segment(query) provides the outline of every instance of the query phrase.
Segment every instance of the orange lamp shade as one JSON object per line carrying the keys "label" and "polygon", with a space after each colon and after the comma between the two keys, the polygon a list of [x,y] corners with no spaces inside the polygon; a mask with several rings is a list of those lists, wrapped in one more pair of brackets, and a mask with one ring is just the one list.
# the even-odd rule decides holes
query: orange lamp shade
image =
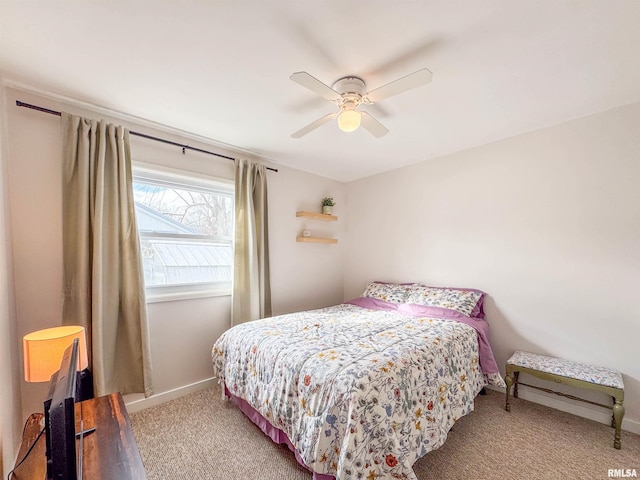
{"label": "orange lamp shade", "polygon": [[78,372],[88,367],[88,360],[84,326],[60,326],[36,331],[23,336],[23,349],[25,382],[48,382],[52,374],[59,370],[64,351],[72,344],[75,338],[79,338],[79,359]]}

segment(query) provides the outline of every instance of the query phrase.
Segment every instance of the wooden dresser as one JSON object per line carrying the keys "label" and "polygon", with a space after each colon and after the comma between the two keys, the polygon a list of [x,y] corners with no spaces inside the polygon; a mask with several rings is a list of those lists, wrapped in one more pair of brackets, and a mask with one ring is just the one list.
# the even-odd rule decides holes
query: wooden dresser
{"label": "wooden dresser", "polygon": [[[76,430],[79,431],[80,417],[84,422],[84,431],[95,427],[95,431],[85,436],[83,442],[82,476],[84,480],[146,480],[146,474],[132,430],[129,417],[121,395],[116,393],[77,403],[75,407],[76,421]],[[37,438],[37,443],[24,462],[17,467],[13,475],[13,480],[45,480],[46,474],[45,435],[38,435],[42,429],[40,422],[44,414],[38,413],[31,415],[26,423],[18,458],[19,463]]]}

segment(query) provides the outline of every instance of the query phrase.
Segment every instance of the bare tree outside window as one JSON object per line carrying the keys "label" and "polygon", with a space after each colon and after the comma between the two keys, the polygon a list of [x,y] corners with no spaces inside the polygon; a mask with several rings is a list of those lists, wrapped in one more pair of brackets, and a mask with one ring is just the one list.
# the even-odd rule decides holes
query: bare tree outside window
{"label": "bare tree outside window", "polygon": [[187,227],[200,234],[218,237],[231,237],[233,221],[232,200],[229,194],[223,195],[212,193],[205,193],[161,186],[142,184],[136,184],[140,186],[134,190],[135,200],[174,221]]}

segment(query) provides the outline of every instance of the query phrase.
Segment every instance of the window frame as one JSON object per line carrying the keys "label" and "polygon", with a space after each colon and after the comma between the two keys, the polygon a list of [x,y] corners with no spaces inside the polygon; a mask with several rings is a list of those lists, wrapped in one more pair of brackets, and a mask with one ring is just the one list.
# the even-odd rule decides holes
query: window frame
{"label": "window frame", "polygon": [[[134,162],[132,166],[132,183],[148,183],[206,193],[217,193],[230,196],[232,212],[234,208],[234,195],[235,185],[233,180],[156,165]],[[152,303],[221,296],[230,296],[232,292],[233,278],[229,282],[223,281],[219,282],[145,286],[146,299],[147,303]],[[167,233],[155,232],[151,233],[137,232],[139,241],[144,238],[163,239],[198,240],[211,240],[217,243],[227,244],[231,246],[233,257],[233,234],[235,230],[234,217],[232,214],[231,236],[216,236],[183,234],[177,235]]]}

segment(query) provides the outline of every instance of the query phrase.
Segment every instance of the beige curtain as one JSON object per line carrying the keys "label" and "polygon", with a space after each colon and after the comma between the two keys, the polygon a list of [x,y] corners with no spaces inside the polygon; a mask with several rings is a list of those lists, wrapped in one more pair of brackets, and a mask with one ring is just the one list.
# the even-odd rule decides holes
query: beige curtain
{"label": "beige curtain", "polygon": [[232,313],[232,324],[234,325],[248,321],[271,316],[271,298],[269,272],[268,241],[267,176],[265,167],[245,160],[235,159],[235,219],[234,264]]}
{"label": "beige curtain", "polygon": [[84,325],[87,335],[90,365],[94,381],[94,389],[97,396],[118,391],[122,393],[143,393],[148,397],[152,392],[149,337],[140,250],[133,201],[129,132],[123,127],[87,119],[63,113],[64,156],[63,177],[63,225],[64,293],[63,323]]}

